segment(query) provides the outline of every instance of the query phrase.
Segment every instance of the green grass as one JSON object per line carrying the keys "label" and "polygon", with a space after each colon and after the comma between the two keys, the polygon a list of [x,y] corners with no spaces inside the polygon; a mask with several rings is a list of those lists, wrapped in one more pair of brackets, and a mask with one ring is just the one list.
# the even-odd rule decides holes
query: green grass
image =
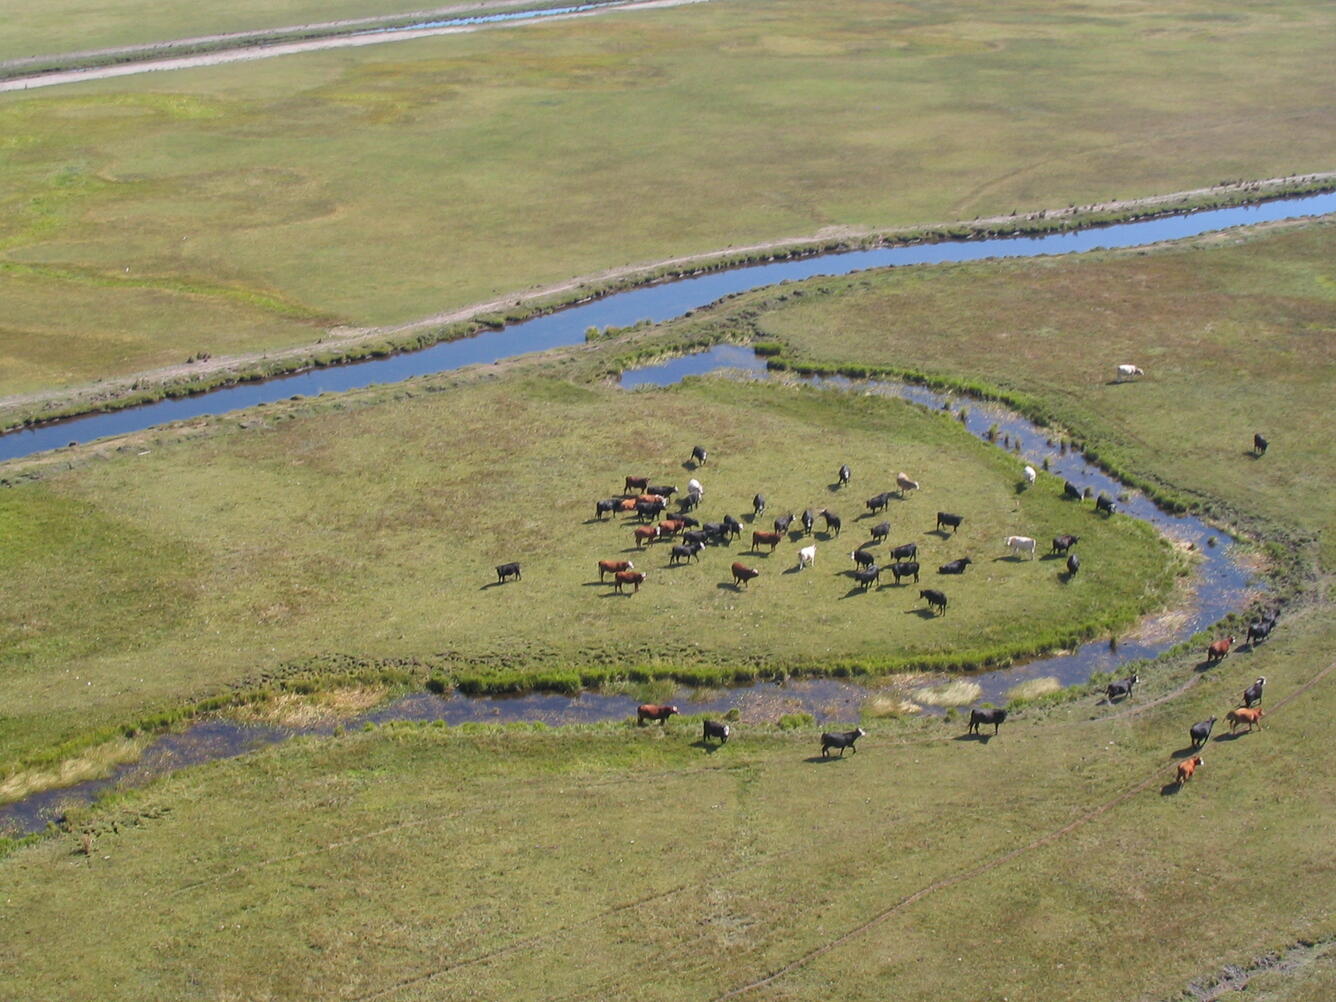
{"label": "green grass", "polygon": [[[0,295],[22,308],[5,319],[0,394],[58,390],[177,362],[202,350],[215,356],[314,343],[313,322],[389,325],[618,266],[848,228],[914,225],[1187,189],[1231,179],[1329,169],[1330,106],[1329,12],[1306,4],[1196,6],[1154,12],[1118,6],[1077,18],[1051,6],[935,5],[930,9],[843,0],[833,4],[732,0],[674,9],[106,82],[0,97],[0,133],[6,138],[0,252],[37,272],[0,272]],[[73,278],[107,285],[92,309],[64,311]]]}
{"label": "green grass", "polygon": [[[434,666],[473,689],[574,688],[634,672],[713,683],[770,672],[845,673],[995,664],[1119,629],[1166,597],[1183,564],[1149,528],[1130,519],[1072,512],[1055,477],[1019,494],[1016,460],[967,436],[953,419],[896,401],[790,387],[701,380],[674,390],[629,393],[524,375],[435,393],[370,391],[347,399],[264,409],[264,420],[196,422],[205,431],[179,442],[142,435],[110,459],[17,484],[0,495],[3,632],[0,761],[14,763],[86,730],[131,723],[160,706],[212,696],[218,686],[260,684],[294,664],[313,674],[347,672],[346,663],[319,658],[346,653],[369,664],[404,658]],[[785,511],[828,506],[846,518],[843,537],[819,540],[816,568],[796,574],[796,542],[752,553],[749,538],[672,569],[666,543],[638,551],[627,519],[594,519],[594,500],[618,493],[629,472],[685,487],[684,461],[697,438],[710,443],[704,520],[749,515],[753,493],[766,492],[772,506],[763,526]],[[953,600],[948,616],[924,619],[914,584],[861,591],[847,576],[849,553],[883,517],[892,521],[892,543],[918,542],[925,586],[942,586]],[[1004,560],[1003,537],[1017,532],[1042,538],[1079,530],[1087,569],[1073,586],[1062,585],[1055,562]],[[862,517],[864,497],[886,488],[901,467],[916,471],[924,487],[884,516]],[[597,559],[630,558],[649,575],[639,594],[618,595],[597,580]],[[931,532],[939,508],[963,513],[967,522],[950,538]],[[733,559],[762,568],[762,577],[741,591],[730,583]],[[937,580],[936,565],[969,554],[976,563],[963,577]],[[858,491],[831,489],[835,468],[845,460],[859,470]],[[513,559],[524,563],[523,581],[497,587],[493,566]]]}
{"label": "green grass", "polygon": [[[1330,717],[1330,680],[1275,708],[1316,672],[1304,650],[1334,642],[1329,617],[1306,616],[1252,656],[1235,656],[1180,698],[1130,717],[1110,717],[1083,704],[1011,720],[987,743],[957,741],[962,725],[871,723],[856,755],[820,763],[814,727],[786,730],[742,722],[726,747],[707,752],[693,720],[640,729],[629,723],[559,729],[401,726],[307,742],[189,771],[72,817],[70,832],[11,852],[4,862],[7,907],[0,914],[10,991],[18,997],[384,998],[551,998],[591,992],[628,999],[710,998],[800,962],[752,998],[878,998],[940,999],[947,983],[954,998],[1172,998],[1207,971],[1250,962],[1318,931],[1330,937],[1331,870],[1323,853],[1336,751],[1307,737]],[[1208,746],[1200,775],[1174,794],[1172,750],[1185,745],[1187,723],[1223,709],[1257,671],[1270,678],[1267,730]]]}

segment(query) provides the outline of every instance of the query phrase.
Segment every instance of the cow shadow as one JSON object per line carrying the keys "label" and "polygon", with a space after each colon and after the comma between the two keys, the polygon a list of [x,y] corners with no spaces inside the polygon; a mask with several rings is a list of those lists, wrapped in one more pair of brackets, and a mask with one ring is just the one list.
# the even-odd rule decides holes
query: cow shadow
{"label": "cow shadow", "polygon": [[837,482],[827,484],[826,488],[828,492],[835,493],[842,489],[843,485]]}
{"label": "cow shadow", "polygon": [[624,591],[620,592],[614,591],[610,591],[598,597],[603,599],[622,598],[630,598],[637,594],[633,591],[629,592]]}
{"label": "cow shadow", "polygon": [[1218,742],[1232,742],[1249,733],[1247,730],[1224,733],[1214,736],[1213,741]]}
{"label": "cow shadow", "polygon": [[938,614],[929,607],[923,608],[915,608],[904,611],[908,615],[916,615],[922,619],[936,619]]}
{"label": "cow shadow", "polygon": [[745,522],[748,524],[753,524],[757,521],[758,515],[755,513],[744,513],[741,517],[741,521]]}
{"label": "cow shadow", "polygon": [[690,747],[703,749],[708,754],[713,754],[720,750],[724,745],[709,741],[701,738],[692,743]]}
{"label": "cow shadow", "polygon": [[1165,784],[1160,791],[1161,796],[1172,796],[1178,794],[1182,788],[1182,784],[1175,780]]}
{"label": "cow shadow", "polygon": [[1037,558],[1042,561],[1065,560],[1067,554],[1054,552],[1050,551],[1049,553],[1041,555]]}
{"label": "cow shadow", "polygon": [[804,759],[805,762],[811,764],[821,764],[835,762],[842,760],[840,756],[825,756],[817,754]]}
{"label": "cow shadow", "polygon": [[965,734],[956,736],[952,741],[965,742],[976,742],[986,745],[995,735],[991,734],[973,733],[967,733]]}
{"label": "cow shadow", "polygon": [[828,530],[816,530],[813,534],[814,538],[819,541],[828,541],[835,538],[835,534]]}
{"label": "cow shadow", "polygon": [[604,580],[599,580],[597,581],[589,581],[582,583],[582,587],[607,587],[608,583]]}
{"label": "cow shadow", "polygon": [[937,528],[925,531],[924,535],[929,535],[936,536],[943,540],[950,538],[952,534],[947,532],[945,529]]}
{"label": "cow shadow", "polygon": [[1200,749],[1195,746],[1189,746],[1187,747],[1178,749],[1171,753],[1171,759],[1181,759],[1193,756],[1199,753]]}
{"label": "cow shadow", "polygon": [[842,600],[852,598],[862,595],[864,595],[873,590],[871,587],[865,588],[860,585],[855,585],[848,590],[844,595],[839,598]]}
{"label": "cow shadow", "polygon": [[681,468],[686,471],[691,472],[700,468],[700,465],[693,459],[689,459],[681,464]]}
{"label": "cow shadow", "polygon": [[1028,559],[1016,554],[1008,554],[993,558],[993,562],[1024,563],[1030,562]]}
{"label": "cow shadow", "polygon": [[782,574],[786,575],[790,575],[800,573],[803,568],[800,566],[793,566],[785,569]]}
{"label": "cow shadow", "polygon": [[720,590],[728,590],[736,593],[740,593],[744,591],[744,588],[740,585],[734,582],[728,581],[720,582],[715,586]]}
{"label": "cow shadow", "polygon": [[1077,575],[1067,570],[1060,570],[1057,575],[1058,580],[1063,584],[1069,584]]}
{"label": "cow shadow", "polygon": [[1259,454],[1253,450],[1243,450],[1242,455],[1255,461],[1261,458],[1266,454]]}
{"label": "cow shadow", "polygon": [[480,587],[479,591],[484,591],[490,589],[500,587],[508,582],[494,581]]}
{"label": "cow shadow", "polygon": [[1193,670],[1198,673],[1203,673],[1216,666],[1218,662],[1208,659],[1198,663]]}

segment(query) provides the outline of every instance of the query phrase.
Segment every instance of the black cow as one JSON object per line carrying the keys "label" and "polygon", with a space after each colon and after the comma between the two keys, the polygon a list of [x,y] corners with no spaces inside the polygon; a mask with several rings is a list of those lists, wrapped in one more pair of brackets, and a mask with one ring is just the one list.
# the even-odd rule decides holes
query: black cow
{"label": "black cow", "polygon": [[836,536],[839,536],[842,526],[842,521],[838,515],[822,508],[818,513],[823,517],[827,531],[832,533]]}
{"label": "black cow", "polygon": [[833,733],[823,733],[821,737],[821,749],[822,757],[828,757],[828,751],[831,747],[840,749],[840,758],[845,748],[850,748],[856,753],[855,741],[867,733],[860,727],[853,731]]}
{"label": "black cow", "polygon": [[852,573],[854,578],[862,587],[864,591],[875,581],[879,584],[880,568],[874,564],[869,567],[856,569]]}
{"label": "black cow", "polygon": [[1106,688],[1106,696],[1109,701],[1124,697],[1130,697],[1135,685],[1140,679],[1134,672],[1130,677],[1110,683]]}
{"label": "black cow", "polygon": [[1266,681],[1266,677],[1260,677],[1243,692],[1243,701],[1246,708],[1251,708],[1256,704],[1261,702]]}
{"label": "black cow", "polygon": [[963,574],[967,565],[973,562],[970,558],[966,557],[955,560],[939,566],[938,573],[944,575]]}
{"label": "black cow", "polygon": [[1073,546],[1079,542],[1079,537],[1071,534],[1063,534],[1053,538],[1052,542],[1051,553],[1065,553]]}
{"label": "black cow", "polygon": [[667,499],[679,491],[675,486],[657,485],[649,485],[643,493],[658,495],[663,498]]}
{"label": "black cow", "polygon": [[682,533],[682,539],[685,544],[704,546],[709,540],[709,534],[702,528],[697,530],[690,530]]}
{"label": "black cow", "polygon": [[1114,500],[1105,494],[1101,493],[1096,500],[1095,506],[1095,510],[1110,515],[1114,514],[1116,510]]}
{"label": "black cow", "polygon": [[712,544],[721,545],[726,544],[728,537],[727,529],[723,523],[707,522],[702,525],[699,531],[703,533],[705,537],[705,541]]}
{"label": "black cow", "polygon": [[1208,740],[1217,718],[1213,716],[1207,720],[1199,722],[1191,726],[1190,731],[1190,739],[1194,750],[1203,747]]}
{"label": "black cow", "polygon": [[887,508],[892,497],[892,492],[882,492],[869,499],[864,503],[869,512],[874,514]]}
{"label": "black cow", "polygon": [[634,508],[638,517],[643,521],[656,517],[665,511],[666,504],[663,500],[647,501],[638,501],[635,502]]}
{"label": "black cow", "polygon": [[884,521],[871,528],[871,538],[874,543],[883,541],[888,537],[891,526],[890,521]]}
{"label": "black cow", "polygon": [[609,498],[596,502],[596,517],[601,520],[605,513],[614,513],[619,512],[622,498]]}
{"label": "black cow", "polygon": [[1267,614],[1263,613],[1258,621],[1251,623],[1248,628],[1247,639],[1250,645],[1254,645],[1267,637],[1274,627],[1278,617],[1276,613]]}
{"label": "black cow", "polygon": [[947,596],[941,591],[934,589],[924,589],[919,592],[920,598],[926,600],[930,609],[939,610],[940,614],[944,615],[947,607],[948,601]]}
{"label": "black cow", "polygon": [[699,561],[698,555],[705,543],[689,542],[672,546],[670,556],[670,565],[674,565],[681,561],[688,561],[692,559]]}
{"label": "black cow", "polygon": [[839,469],[838,474],[838,481],[841,486],[847,486],[851,478],[851,469],[847,464],[843,464]]}
{"label": "black cow", "polygon": [[517,580],[521,580],[521,568],[519,562],[512,562],[499,565],[495,568],[498,578],[498,583],[504,583],[508,578],[513,577]]}
{"label": "black cow", "polygon": [[1080,559],[1075,553],[1067,555],[1066,566],[1069,577],[1075,577],[1080,569]]}
{"label": "black cow", "polygon": [[730,729],[728,724],[707,719],[703,721],[703,741],[709,741],[712,739],[718,739],[721,745],[727,742],[730,734]]}
{"label": "black cow", "polygon": [[891,552],[891,557],[895,560],[902,560],[917,557],[917,545],[914,543],[908,543],[894,548]]}
{"label": "black cow", "polygon": [[767,502],[764,495],[757,493],[753,499],[753,506],[754,514],[757,516],[764,512]]}
{"label": "black cow", "polygon": [[796,516],[791,512],[774,520],[774,531],[781,534],[786,533]]}
{"label": "black cow", "polygon": [[695,445],[692,450],[691,457],[697,464],[703,466],[706,462],[708,454],[707,450],[703,447],[699,445]]}
{"label": "black cow", "polygon": [[864,550],[860,549],[854,551],[850,554],[851,558],[859,568],[875,565],[876,561],[875,555]]}
{"label": "black cow", "polygon": [[674,516],[675,520],[681,523],[685,529],[686,528],[700,527],[700,523],[699,520],[693,517],[684,515]]}
{"label": "black cow", "polygon": [[916,583],[919,581],[919,576],[920,566],[918,562],[912,562],[895,563],[890,566],[890,570],[894,576],[896,584],[899,584],[901,578],[911,576]]}
{"label": "black cow", "polygon": [[802,514],[801,521],[805,535],[812,535],[815,518],[815,513],[810,509],[806,509]]}
{"label": "black cow", "polygon": [[1069,481],[1064,481],[1064,497],[1079,501],[1083,500],[1084,496],[1083,490]]}
{"label": "black cow", "polygon": [[740,537],[742,530],[742,523],[737,519],[730,515],[725,515],[723,521],[727,534],[732,538],[736,538]]}
{"label": "black cow", "polygon": [[935,530],[939,530],[944,526],[950,526],[954,533],[963,522],[963,516],[939,511],[936,516],[936,521]]}
{"label": "black cow", "polygon": [[699,506],[702,496],[701,492],[693,488],[688,490],[687,494],[682,498],[678,500],[680,510],[685,511],[692,510]]}
{"label": "black cow", "polygon": [[1260,433],[1255,433],[1253,440],[1253,448],[1254,454],[1260,457],[1266,453],[1269,444],[1267,439],[1263,437]]}
{"label": "black cow", "polygon": [[991,709],[972,709],[967,733],[978,734],[980,725],[992,724],[995,728],[994,732],[996,736],[1001,723],[1005,721],[1008,711],[1001,708],[993,708]]}

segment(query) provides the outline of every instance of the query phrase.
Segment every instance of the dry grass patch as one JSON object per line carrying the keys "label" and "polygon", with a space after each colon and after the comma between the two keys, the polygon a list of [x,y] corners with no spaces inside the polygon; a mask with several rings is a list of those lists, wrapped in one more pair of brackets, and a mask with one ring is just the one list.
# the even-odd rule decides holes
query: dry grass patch
{"label": "dry grass patch", "polygon": [[384,701],[390,690],[383,686],[362,686],[319,691],[309,694],[283,692],[263,701],[247,703],[232,710],[228,714],[239,720],[293,727],[305,727],[347,718],[370,709]]}

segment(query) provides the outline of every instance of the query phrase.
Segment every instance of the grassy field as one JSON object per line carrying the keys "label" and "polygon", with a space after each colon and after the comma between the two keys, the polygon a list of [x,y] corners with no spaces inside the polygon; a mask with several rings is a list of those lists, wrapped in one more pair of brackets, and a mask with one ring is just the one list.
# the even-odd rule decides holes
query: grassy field
{"label": "grassy field", "polygon": [[1240,177],[1268,177],[1330,168],[1332,62],[1325,57],[1332,13],[1309,4],[1186,4],[1167,11],[1120,4],[1072,17],[1059,5],[940,4],[927,8],[852,0],[816,5],[789,0],[731,0],[667,10],[103,82],[0,97],[0,128],[8,153],[0,172],[0,295],[10,307],[0,325],[0,394],[52,391],[180,363],[202,352],[216,356],[316,343],[332,324],[388,325],[609,269],[780,238],[957,219],[1182,190]]}
{"label": "grassy field", "polygon": [[[777,979],[740,997],[769,999],[1012,998],[1088,1000],[1177,998],[1188,983],[1229,964],[1244,966],[1303,937],[1332,937],[1329,832],[1336,750],[1308,738],[1330,719],[1331,677],[1302,692],[1317,670],[1307,652],[1336,643],[1330,616],[1300,615],[1259,651],[1234,656],[1178,698],[1154,707],[1143,694],[1130,715],[1080,703],[1011,721],[989,741],[961,741],[959,724],[872,725],[857,754],[822,762],[814,732],[744,727],[718,751],[703,747],[693,721],[641,729],[629,724],[567,729],[397,727],[308,742],[184,773],[76,819],[72,831],[6,857],[0,960],[15,998],[75,998],[712,999],[777,973]],[[1171,782],[1189,722],[1223,712],[1257,672],[1269,677],[1266,729],[1231,740],[1220,724],[1197,777],[1181,790]],[[1331,986],[1330,965],[1303,970],[1310,991]]]}
{"label": "grassy field", "polygon": [[[636,393],[521,375],[376,403],[377,394],[266,409],[254,420],[201,422],[208,432],[177,443],[145,436],[100,461],[0,492],[1,651],[0,760],[9,766],[97,726],[131,723],[146,713],[326,655],[351,654],[370,662],[411,658],[458,676],[527,679],[543,672],[702,674],[944,667],[1003,660],[1119,628],[1166,597],[1184,563],[1148,527],[1119,515],[1108,521],[1063,501],[1057,477],[1018,493],[1019,462],[967,435],[953,419],[895,401],[789,387],[702,380],[673,390]],[[764,529],[781,513],[825,506],[844,515],[846,529],[837,540],[818,530],[816,568],[796,574],[798,542],[753,552],[749,539],[704,552],[698,563],[669,567],[669,544],[637,549],[628,519],[595,519],[594,500],[619,493],[628,473],[686,488],[684,463],[697,439],[710,444],[701,519],[751,518],[751,498],[760,490],[771,502]],[[946,617],[926,619],[914,584],[863,591],[848,577],[849,554],[884,517],[892,523],[891,545],[918,543],[923,587],[942,586],[953,602]],[[1012,560],[1001,542],[1017,532],[1043,540],[1067,530],[1082,534],[1083,574],[1068,586],[1058,562]],[[597,559],[630,559],[649,576],[639,594],[618,595],[597,577]],[[897,469],[915,470],[924,487],[876,518],[865,515],[864,498],[891,487]],[[733,588],[729,566],[735,559],[762,568],[762,577],[743,590]],[[498,587],[493,566],[520,559],[524,580]],[[941,579],[934,568],[964,555],[976,563],[963,577]],[[956,535],[934,533],[936,510],[966,515]],[[841,461],[857,469],[855,486],[833,485]]]}

